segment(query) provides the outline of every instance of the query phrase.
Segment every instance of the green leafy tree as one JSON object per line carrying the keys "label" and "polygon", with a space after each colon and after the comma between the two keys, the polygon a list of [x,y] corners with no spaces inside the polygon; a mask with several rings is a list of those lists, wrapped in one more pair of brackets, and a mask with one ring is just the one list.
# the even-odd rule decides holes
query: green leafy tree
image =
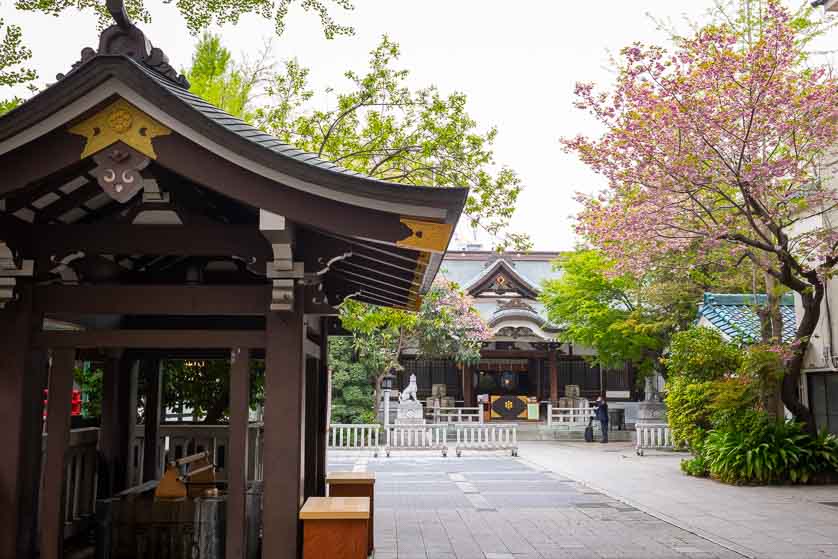
{"label": "green leafy tree", "polygon": [[[174,3],[185,20],[190,32],[194,34],[215,24],[237,23],[241,16],[252,13],[274,21],[276,33],[280,35],[284,32],[288,13],[291,5],[298,5],[306,12],[313,12],[319,16],[325,36],[330,39],[342,35],[354,35],[353,27],[338,24],[331,15],[334,9],[351,10],[355,8],[349,0],[178,0]],[[99,14],[101,27],[111,23],[105,0],[17,0],[15,7],[21,10],[42,12],[49,15],[58,16],[69,9],[91,10]],[[143,0],[125,0],[125,7],[130,17],[137,21],[149,23],[152,17]]]}
{"label": "green leafy tree", "polygon": [[398,44],[384,36],[378,46],[370,53],[369,68],[363,75],[351,70],[344,73],[349,86],[339,91],[329,87],[325,93],[330,100],[327,110],[310,107],[313,93],[307,85],[308,70],[294,60],[288,61],[266,90],[267,102],[256,113],[256,121],[261,127],[288,143],[352,170],[383,180],[407,184],[443,187],[469,187],[471,191],[465,210],[473,226],[482,228],[498,239],[499,246],[513,245],[517,248],[527,248],[528,237],[507,231],[521,188],[521,180],[511,168],[495,166],[493,148],[498,129],[482,131],[466,111],[467,97],[461,93],[444,95],[433,86],[414,89],[407,85],[409,71],[396,68],[400,53]]}
{"label": "green leafy tree", "polygon": [[269,49],[265,48],[258,56],[257,60],[251,64],[233,62],[231,52],[222,45],[219,35],[204,33],[197,44],[190,68],[184,73],[190,83],[190,91],[225,111],[244,120],[253,120],[251,105],[257,88],[268,72]]}
{"label": "green leafy tree", "polygon": [[[164,361],[163,389],[164,403],[166,407],[180,406],[192,410],[192,414],[195,419],[201,418],[201,422],[208,424],[225,423],[229,418],[230,363],[226,360],[186,361],[181,360]],[[253,361],[251,365],[250,400],[252,407],[262,402],[264,394],[264,362]]]}
{"label": "green leafy tree", "polygon": [[[340,310],[341,324],[352,334],[352,344],[357,356],[356,361],[362,362],[367,374],[367,384],[372,387],[373,402],[380,401],[381,379],[392,369],[401,370],[400,358],[407,347],[416,348],[420,356],[452,359],[459,363],[473,363],[479,361],[482,342],[490,337],[490,332],[472,305],[471,300],[461,292],[455,283],[444,281],[436,281],[423,300],[418,313],[376,306],[349,300],[343,303]],[[341,354],[330,350],[330,359],[341,362]]]}
{"label": "green leafy tree", "polygon": [[700,298],[701,286],[684,281],[671,271],[650,273],[644,276],[615,273],[613,262],[598,250],[580,250],[563,255],[555,265],[562,270],[561,278],[545,281],[541,297],[550,320],[561,327],[560,340],[586,346],[596,349],[595,361],[607,367],[618,366],[628,361],[634,363],[643,372],[648,372],[659,365],[659,359],[670,335],[690,322],[695,316],[696,301]]}
{"label": "green leafy tree", "polygon": [[354,347],[352,338],[346,337],[332,337],[329,342],[329,352],[332,390],[331,413],[331,423],[370,423],[375,422],[373,385],[370,383],[369,364],[360,359]]}
{"label": "green leafy tree", "polygon": [[[6,25],[4,20],[0,18],[0,33],[2,33],[2,42],[0,42],[0,89],[4,86],[12,86],[29,83],[37,77],[36,71],[25,66],[26,62],[31,58],[32,53],[22,42],[22,31],[19,25]],[[21,98],[15,98],[4,100],[0,99],[0,116],[14,108],[21,103]]]}

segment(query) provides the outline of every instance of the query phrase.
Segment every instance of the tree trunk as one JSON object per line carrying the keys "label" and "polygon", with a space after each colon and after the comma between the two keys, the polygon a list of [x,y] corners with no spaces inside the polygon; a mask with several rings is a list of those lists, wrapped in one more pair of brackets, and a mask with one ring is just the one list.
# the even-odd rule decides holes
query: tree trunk
{"label": "tree trunk", "polygon": [[792,348],[793,354],[787,365],[781,388],[782,400],[786,407],[796,419],[804,424],[805,431],[812,435],[817,435],[817,427],[811,410],[803,404],[800,398],[799,386],[804,359],[811,337],[817,325],[820,315],[820,307],[824,294],[824,285],[820,281],[814,286],[813,293],[800,293],[803,303],[804,313],[796,332],[795,341]]}
{"label": "tree trunk", "polygon": [[[765,306],[757,308],[757,313],[760,319],[762,343],[768,345],[777,345],[782,343],[783,322],[780,304],[780,297],[777,292],[776,280],[770,274],[765,273],[766,302]],[[759,397],[764,410],[773,418],[783,418],[784,414],[781,392],[781,381],[764,372],[760,381],[760,393]]]}

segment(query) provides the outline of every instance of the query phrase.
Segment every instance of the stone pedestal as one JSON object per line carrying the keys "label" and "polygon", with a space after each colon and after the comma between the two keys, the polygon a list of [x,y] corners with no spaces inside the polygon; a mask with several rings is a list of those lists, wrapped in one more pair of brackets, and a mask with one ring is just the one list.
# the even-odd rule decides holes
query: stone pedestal
{"label": "stone pedestal", "polygon": [[399,403],[396,414],[395,425],[420,425],[425,424],[424,413],[422,403],[414,400],[407,400]]}

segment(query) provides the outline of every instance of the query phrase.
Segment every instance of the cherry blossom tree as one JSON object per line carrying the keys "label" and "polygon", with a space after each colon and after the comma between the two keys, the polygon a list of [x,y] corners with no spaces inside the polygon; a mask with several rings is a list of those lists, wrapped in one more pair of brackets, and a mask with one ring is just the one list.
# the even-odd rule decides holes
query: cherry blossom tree
{"label": "cherry blossom tree", "polygon": [[590,84],[577,84],[577,107],[589,111],[606,129],[599,138],[579,137],[563,139],[564,146],[608,180],[608,188],[595,197],[579,196],[584,208],[578,218],[578,232],[616,261],[618,271],[645,271],[681,253],[699,263],[720,256],[746,259],[772,279],[800,295],[804,311],[789,351],[781,391],[784,404],[812,433],[815,429],[812,413],[799,399],[798,387],[804,354],[819,318],[826,280],[833,274],[838,258],[838,234],[823,218],[837,207],[838,193],[820,175],[821,162],[835,149],[838,129],[838,83],[827,67],[811,65],[804,48],[815,25],[802,14],[792,14],[777,0],[766,0],[746,35],[732,23],[717,23],[698,29],[692,36],[678,39],[671,50],[637,43],[622,50],[616,86],[609,92],[599,92]]}

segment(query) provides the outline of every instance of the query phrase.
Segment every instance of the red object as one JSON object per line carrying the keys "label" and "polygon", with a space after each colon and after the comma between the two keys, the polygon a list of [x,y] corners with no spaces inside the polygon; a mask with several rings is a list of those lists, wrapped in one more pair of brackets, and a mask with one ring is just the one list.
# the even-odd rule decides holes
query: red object
{"label": "red object", "polygon": [[[71,398],[71,416],[80,416],[82,403],[81,396],[81,392],[73,388]],[[43,407],[43,417],[45,418],[47,415],[48,389],[44,389],[43,394],[44,394]]]}

